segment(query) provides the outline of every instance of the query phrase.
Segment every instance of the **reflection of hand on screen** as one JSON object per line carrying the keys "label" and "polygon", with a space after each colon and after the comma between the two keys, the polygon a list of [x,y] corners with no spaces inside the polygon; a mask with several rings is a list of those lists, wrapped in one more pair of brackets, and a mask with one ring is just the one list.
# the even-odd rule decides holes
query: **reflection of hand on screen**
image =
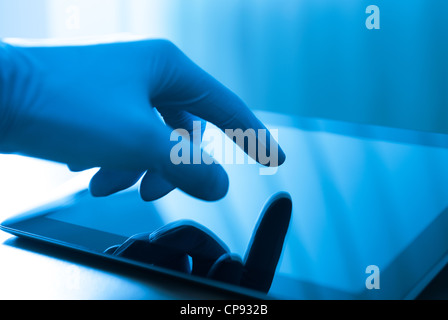
{"label": "reflection of hand on screen", "polygon": [[[292,204],[290,196],[285,193],[279,193],[270,199],[263,209],[249,245],[244,261],[237,255],[231,253],[228,247],[210,230],[194,221],[184,220],[177,221],[164,226],[152,232],[138,234],[129,238],[122,244],[115,245],[105,250],[105,253],[132,260],[208,278],[242,286],[264,292],[269,291],[282,250],[285,237],[290,223]],[[191,257],[193,262],[191,267],[188,257]]]}

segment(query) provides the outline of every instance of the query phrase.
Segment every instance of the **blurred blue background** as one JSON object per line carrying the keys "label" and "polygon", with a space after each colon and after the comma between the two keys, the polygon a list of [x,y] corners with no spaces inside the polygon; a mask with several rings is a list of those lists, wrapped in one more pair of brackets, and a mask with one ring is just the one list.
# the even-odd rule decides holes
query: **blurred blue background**
{"label": "blurred blue background", "polygon": [[[379,0],[188,0],[0,0],[0,37],[51,38],[89,36],[126,32],[152,37],[161,37],[171,39],[196,62],[242,97],[251,108],[305,116],[329,118],[421,130],[448,133],[448,79],[448,26],[446,22],[447,0],[383,1]],[[366,7],[372,4],[379,6],[381,21],[380,30],[368,30],[364,24],[367,18]]]}
{"label": "blurred blue background", "polygon": [[[446,20],[448,1],[442,0],[241,0],[0,0],[0,38],[39,38],[52,39],[85,37],[127,33],[153,38],[168,38],[203,68],[238,94],[252,109],[268,111],[289,115],[324,118],[443,133],[448,133],[448,24]],[[6,207],[19,211],[25,206],[32,206],[30,199],[39,200],[43,194],[70,177],[65,166],[33,160],[0,155],[0,188],[2,211]],[[425,193],[417,192],[420,186],[430,194],[428,202],[435,206],[440,204],[430,197],[435,196],[445,205],[444,187],[433,193],[434,181],[443,174],[444,162],[433,165],[426,149],[422,149],[420,157],[398,148],[397,168],[402,168],[401,164],[417,163],[414,179],[406,172],[396,178],[391,174],[379,175],[380,169],[369,171],[373,180],[382,178],[396,182],[383,188],[373,184],[374,190],[386,190],[385,197],[390,196],[390,203],[377,201],[373,192],[364,192],[368,197],[353,197],[360,202],[371,199],[371,203],[379,206],[395,204],[392,191],[417,188],[415,193],[424,198]],[[304,164],[294,171],[296,163],[289,162],[290,170],[298,176],[287,176],[282,183],[297,183],[314,166],[322,179],[309,179],[316,183],[316,195],[320,196],[321,185],[325,185],[326,193],[332,185],[330,171],[332,161],[341,164],[346,171],[339,177],[361,177],[364,171],[353,166],[337,148],[339,144],[328,144],[338,150],[329,156],[319,154],[308,162],[298,151],[302,140],[291,134],[282,143],[297,152],[288,154],[291,159],[300,158]],[[368,30],[365,24],[367,17],[366,8],[373,4],[380,8],[380,30]],[[409,221],[407,215],[393,225],[391,221],[390,233],[403,232],[405,223]],[[314,190],[307,185],[305,189],[289,188],[299,199],[301,195]],[[303,239],[313,239],[315,231],[319,225],[314,229],[301,230]],[[353,220],[334,219],[341,230]],[[419,208],[415,203],[404,198],[405,208]],[[279,180],[271,180],[267,185],[274,188],[280,185]],[[315,202],[317,206],[325,204],[325,194]],[[306,266],[305,271],[314,272],[317,264]],[[384,149],[384,155],[394,157],[393,150]],[[250,205],[257,206],[255,198],[258,194],[254,191]],[[292,246],[285,254],[297,253],[298,249]],[[437,174],[428,174],[420,168],[433,169]],[[319,150],[319,143],[311,142],[312,150]],[[400,170],[391,165],[390,172],[400,174]],[[369,153],[365,160],[376,159],[374,153]],[[346,154],[357,155],[363,159],[364,153],[350,152]],[[187,207],[195,210],[199,204],[195,203]],[[295,269],[294,265],[285,263],[285,268]],[[412,195],[411,200],[418,202],[420,198]],[[354,183],[353,191],[362,190]],[[323,271],[329,264],[320,264]],[[316,163],[315,158],[327,160]],[[341,269],[346,261],[340,259]],[[215,219],[215,215],[208,215],[208,219]],[[415,226],[423,225],[420,220]],[[373,212],[371,217],[379,217]]]}

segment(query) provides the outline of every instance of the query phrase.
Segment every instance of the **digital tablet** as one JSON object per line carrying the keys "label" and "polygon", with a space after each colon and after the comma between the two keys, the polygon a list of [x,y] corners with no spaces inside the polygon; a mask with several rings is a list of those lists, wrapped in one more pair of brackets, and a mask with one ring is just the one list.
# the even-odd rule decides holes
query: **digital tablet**
{"label": "digital tablet", "polygon": [[[259,298],[278,299],[414,299],[446,264],[448,256],[448,140],[446,135],[320,119],[301,118],[269,113],[258,113],[259,117],[273,131],[277,130],[277,139],[287,155],[287,161],[275,171],[260,174],[260,165],[247,161],[237,164],[223,164],[229,176],[230,186],[227,196],[218,202],[199,201],[177,190],[159,200],[150,203],[140,200],[137,186],[106,198],[93,198],[85,188],[56,201],[9,219],[1,224],[1,229],[12,234],[42,241],[146,268],[150,272],[160,272]],[[236,155],[243,152],[235,148]]]}

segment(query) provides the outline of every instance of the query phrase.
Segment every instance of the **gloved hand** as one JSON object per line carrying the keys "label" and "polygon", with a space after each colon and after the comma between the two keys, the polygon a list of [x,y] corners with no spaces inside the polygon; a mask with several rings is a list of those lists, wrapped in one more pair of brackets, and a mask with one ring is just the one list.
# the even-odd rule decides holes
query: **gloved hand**
{"label": "gloved hand", "polygon": [[[220,164],[173,164],[169,153],[178,141],[170,141],[172,129],[184,128],[190,133],[193,129],[192,120],[210,121],[222,129],[266,129],[238,97],[195,64],[170,42],[165,40],[145,40],[139,41],[77,46],[43,47],[29,47],[0,44],[1,93],[0,98],[0,152],[17,153],[64,163],[74,170],[82,170],[95,167],[101,168],[91,181],[90,188],[93,195],[106,196],[134,185],[144,175],[140,187],[141,198],[148,201],[162,197],[177,187],[191,195],[204,200],[218,200],[226,194],[228,187],[228,177]],[[285,161],[284,153],[279,148],[278,165]],[[264,147],[269,151],[274,146],[267,143]],[[191,144],[191,150],[201,147]]]}

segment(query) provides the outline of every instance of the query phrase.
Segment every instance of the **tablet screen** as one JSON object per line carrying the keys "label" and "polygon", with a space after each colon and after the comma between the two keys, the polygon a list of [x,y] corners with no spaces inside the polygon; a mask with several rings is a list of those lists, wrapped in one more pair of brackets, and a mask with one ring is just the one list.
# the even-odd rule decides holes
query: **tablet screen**
{"label": "tablet screen", "polygon": [[[279,127],[279,140],[288,157],[287,162],[273,175],[259,175],[259,166],[250,164],[225,166],[231,182],[229,193],[226,198],[215,203],[208,203],[196,200],[176,191],[154,203],[141,203],[137,193],[127,193],[108,199],[89,199],[51,214],[50,218],[127,237],[134,234],[154,230],[168,223],[181,219],[191,219],[207,227],[226,243],[233,253],[244,256],[258,217],[265,201],[276,191],[286,191],[290,193],[293,201],[292,219],[271,291],[273,295],[288,296],[294,291],[292,284],[311,283],[343,292],[356,293],[365,289],[367,267],[373,265],[385,271],[394,261],[448,206],[448,166],[448,149],[420,144],[376,140],[371,138],[348,136],[326,131],[312,131],[291,127]],[[100,211],[95,204],[102,206]]]}
{"label": "tablet screen", "polygon": [[[366,281],[369,276],[369,266],[375,266],[382,276],[396,265],[399,257],[416,243],[444,212],[448,204],[448,149],[441,147],[445,140],[428,139],[425,133],[398,131],[397,139],[384,140],[374,137],[366,127],[357,134],[337,133],[328,126],[310,129],[303,126],[283,125],[278,127],[278,141],[289,158],[273,175],[261,175],[257,164],[224,165],[230,180],[230,191],[224,199],[211,203],[197,200],[177,190],[157,201],[145,203],[139,197],[137,188],[106,198],[93,198],[85,191],[46,215],[46,219],[67,223],[117,236],[99,244],[78,232],[73,234],[73,238],[84,238],[83,244],[100,252],[136,234],[150,232],[170,223],[184,219],[192,220],[211,231],[237,256],[244,257],[265,202],[278,191],[288,191],[292,200],[291,220],[268,296],[276,298],[336,298],[357,297],[367,290]],[[444,243],[420,245],[417,251],[409,253],[414,262],[426,252],[437,251],[433,259],[441,259],[448,245]],[[378,292],[388,287],[396,287],[394,298],[404,298],[409,292],[409,287],[398,283],[383,283]],[[406,281],[417,283],[429,271],[423,268],[415,274],[410,274]]]}

